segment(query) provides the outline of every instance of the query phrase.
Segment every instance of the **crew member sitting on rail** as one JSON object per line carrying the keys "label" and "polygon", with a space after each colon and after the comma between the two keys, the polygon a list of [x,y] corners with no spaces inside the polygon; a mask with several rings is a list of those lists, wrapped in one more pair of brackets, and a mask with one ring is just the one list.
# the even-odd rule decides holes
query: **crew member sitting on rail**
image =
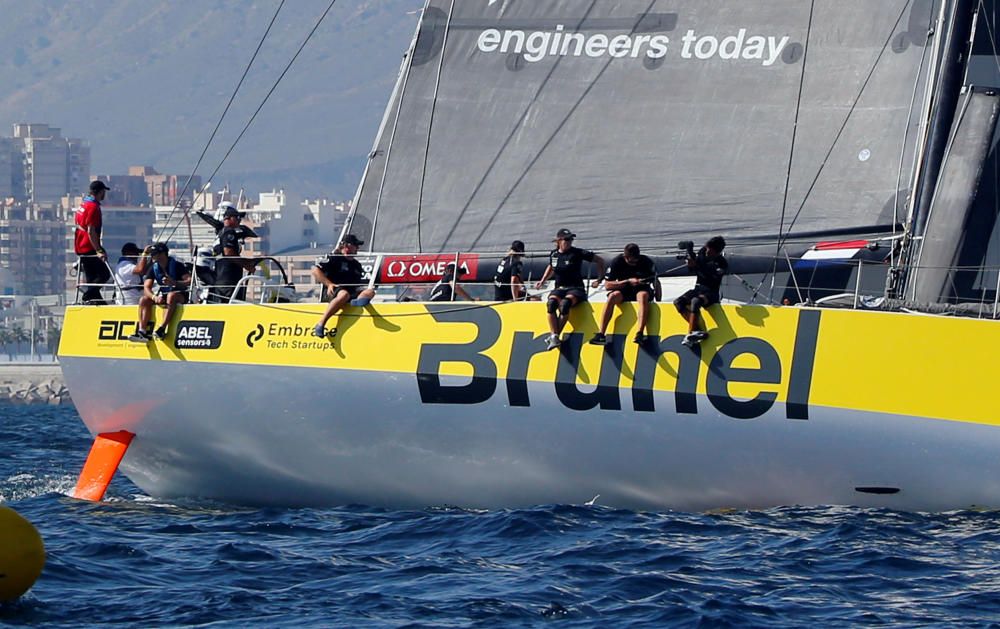
{"label": "crew member sitting on rail", "polygon": [[[144,294],[139,301],[139,323],[136,333],[128,338],[132,342],[146,343],[153,338],[160,340],[166,339],[172,318],[177,306],[187,302],[187,291],[191,277],[184,264],[168,255],[169,249],[165,243],[155,243],[150,249],[152,264],[146,274],[144,281]],[[165,306],[166,310],[161,325],[153,331],[153,305]]]}
{"label": "crew member sitting on rail", "polygon": [[323,338],[336,336],[336,327],[327,330],[325,326],[329,319],[355,298],[361,304],[369,302],[376,292],[364,286],[363,281],[364,269],[354,256],[358,253],[358,247],[364,243],[352,234],[348,234],[343,239],[337,249],[322,262],[318,262],[313,269],[313,278],[323,286],[322,300],[330,299],[329,304],[319,321],[314,327],[312,335]]}
{"label": "crew member sitting on rail", "polygon": [[121,293],[121,305],[137,305],[143,293],[143,278],[148,264],[150,247],[147,246],[145,250],[140,250],[134,242],[128,242],[121,248],[121,256],[115,269],[115,278]]}
{"label": "crew member sitting on rail", "polygon": [[[235,206],[230,203],[223,213],[223,228],[219,233],[219,243],[215,247],[213,252],[216,257],[215,270],[215,285],[210,289],[209,302],[226,303],[233,297],[236,286],[243,277],[244,271],[252,272],[259,260],[241,257],[242,250],[241,245],[242,235],[240,221],[246,213],[239,212]],[[238,300],[245,300],[245,286],[235,295]]]}
{"label": "crew member sitting on rail", "polygon": [[690,247],[687,259],[687,267],[697,275],[695,287],[674,300],[674,304],[680,314],[688,323],[688,333],[682,343],[689,347],[693,347],[709,336],[707,332],[700,329],[698,317],[700,309],[719,303],[722,278],[728,272],[728,261],[721,255],[727,243],[722,236],[715,236],[707,241],[696,255]]}
{"label": "crew member sitting on rail", "polygon": [[661,298],[661,288],[654,261],[641,253],[638,244],[631,243],[625,246],[623,254],[614,258],[605,277],[605,288],[609,292],[603,312],[599,330],[589,342],[595,345],[603,345],[607,342],[606,333],[614,307],[624,302],[638,302],[638,328],[633,341],[641,345],[645,339],[645,332],[650,300]]}
{"label": "crew member sitting on rail", "polygon": [[475,301],[459,284],[454,283],[456,274],[455,272],[456,266],[454,262],[449,262],[446,266],[443,274],[439,281],[435,284],[431,291],[428,301],[434,302],[453,301],[453,295],[452,286],[454,286],[454,294],[468,301]]}
{"label": "crew member sitting on rail", "polygon": [[495,301],[513,301],[523,299],[525,293],[522,275],[523,263],[522,259],[525,251],[524,243],[519,240],[514,240],[511,245],[507,255],[500,263],[494,276]]}
{"label": "crew member sitting on rail", "polygon": [[[574,248],[573,243],[576,236],[571,230],[563,228],[558,231],[554,240],[558,246],[550,254],[550,263],[546,268],[541,279],[535,285],[535,289],[542,289],[549,278],[555,276],[555,289],[550,293],[547,306],[549,327],[551,333],[547,341],[548,351],[561,345],[560,335],[569,317],[571,308],[586,301],[588,297],[582,273],[582,265],[584,261],[593,262],[597,267],[597,278],[603,276],[605,269],[604,259],[591,251]],[[598,287],[601,280],[596,278],[590,285],[594,288]]]}

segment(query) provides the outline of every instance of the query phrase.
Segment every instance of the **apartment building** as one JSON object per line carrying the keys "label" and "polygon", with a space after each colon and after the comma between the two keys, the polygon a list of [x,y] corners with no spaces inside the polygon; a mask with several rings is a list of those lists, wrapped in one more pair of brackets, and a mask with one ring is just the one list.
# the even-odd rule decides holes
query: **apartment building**
{"label": "apartment building", "polygon": [[75,138],[64,138],[60,128],[40,123],[18,123],[13,126],[13,137],[0,139],[0,196],[7,197],[34,205],[58,205],[63,196],[80,192],[88,185],[91,159],[90,148],[86,141]]}
{"label": "apartment building", "polygon": [[23,295],[48,295],[61,294],[64,290],[66,271],[66,253],[64,244],[66,240],[67,226],[63,210],[58,206],[42,206],[35,204],[27,204],[8,199],[0,205],[0,267],[7,269],[13,278],[16,286],[15,293]]}

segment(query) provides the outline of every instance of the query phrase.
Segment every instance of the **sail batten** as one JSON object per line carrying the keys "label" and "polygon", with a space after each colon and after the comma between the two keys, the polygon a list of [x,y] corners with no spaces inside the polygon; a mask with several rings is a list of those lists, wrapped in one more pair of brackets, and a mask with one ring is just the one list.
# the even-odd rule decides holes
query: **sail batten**
{"label": "sail batten", "polygon": [[[396,94],[357,197],[351,227],[377,250],[500,250],[516,237],[532,248],[543,248],[557,227],[570,226],[593,248],[616,248],[629,241],[656,248],[680,239],[698,239],[720,232],[749,241],[785,231],[820,232],[894,223],[906,212],[920,111],[926,87],[928,29],[938,6],[933,0],[815,0],[809,28],[810,3],[787,0],[729,2],[722,0],[528,1],[428,0],[401,89]],[[808,66],[802,67],[808,41]]]}

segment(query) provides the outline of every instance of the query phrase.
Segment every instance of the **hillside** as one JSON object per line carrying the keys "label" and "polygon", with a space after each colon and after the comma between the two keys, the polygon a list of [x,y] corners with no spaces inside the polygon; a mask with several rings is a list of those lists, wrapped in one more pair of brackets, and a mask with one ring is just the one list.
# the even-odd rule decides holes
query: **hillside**
{"label": "hillside", "polygon": [[[44,2],[0,0],[5,19],[0,26],[0,128],[6,136],[13,122],[46,122],[63,128],[64,135],[89,139],[95,173],[119,173],[132,164],[151,164],[162,172],[189,173],[275,10],[279,1],[209,0],[178,2],[139,0],[48,0]],[[311,195],[351,196],[398,71],[401,56],[412,36],[422,0],[339,0],[265,107],[216,181],[256,189],[287,186]],[[328,4],[327,0],[288,0],[199,173],[209,174]]]}

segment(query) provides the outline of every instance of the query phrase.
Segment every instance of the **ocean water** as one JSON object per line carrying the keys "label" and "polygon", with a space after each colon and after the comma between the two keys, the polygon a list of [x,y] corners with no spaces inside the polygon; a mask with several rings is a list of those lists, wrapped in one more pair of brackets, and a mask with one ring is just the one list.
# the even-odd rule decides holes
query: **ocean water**
{"label": "ocean water", "polygon": [[547,505],[523,510],[477,511],[431,506],[423,510],[397,511],[358,506],[329,509],[250,509],[211,503],[159,501],[144,495],[123,477],[116,477],[106,503],[88,504],[67,497],[89,447],[89,438],[72,408],[2,406],[0,410],[0,501],[33,521],[45,540],[49,562],[35,587],[17,603],[0,605],[0,625],[73,626],[108,624],[144,626],[478,626],[746,626],[785,627],[889,624],[900,626],[1000,626],[1000,515],[996,512],[913,513],[833,507],[788,508],[720,513],[632,512],[599,506]]}

